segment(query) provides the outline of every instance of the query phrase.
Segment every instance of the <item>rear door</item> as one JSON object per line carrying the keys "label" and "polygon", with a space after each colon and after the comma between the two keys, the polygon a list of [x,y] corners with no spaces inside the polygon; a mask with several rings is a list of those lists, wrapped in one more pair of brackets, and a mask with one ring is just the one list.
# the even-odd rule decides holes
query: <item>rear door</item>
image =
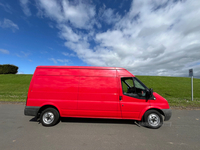
{"label": "rear door", "polygon": [[69,69],[49,68],[37,68],[36,72],[34,75],[34,83],[31,89],[31,91],[29,95],[29,105],[36,106],[51,105],[55,106],[59,109],[61,117],[62,116],[75,116],[77,111],[78,88],[79,80],[79,70],[77,69]]}
{"label": "rear door", "polygon": [[134,77],[120,77],[120,103],[122,114],[122,118],[127,119],[139,119],[139,116],[142,110],[148,107],[149,107],[150,103],[149,102],[146,98],[145,88],[142,83]]}

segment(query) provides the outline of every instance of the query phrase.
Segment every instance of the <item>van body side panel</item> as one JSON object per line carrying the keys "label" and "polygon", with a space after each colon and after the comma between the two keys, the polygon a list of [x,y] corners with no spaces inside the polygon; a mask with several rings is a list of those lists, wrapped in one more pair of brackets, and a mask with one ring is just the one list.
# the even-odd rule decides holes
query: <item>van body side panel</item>
{"label": "van body side panel", "polygon": [[79,74],[80,70],[78,69],[73,69],[65,68],[67,69],[63,68],[37,68],[35,74],[36,75],[45,75],[52,76],[50,75],[55,76],[79,76]]}
{"label": "van body side panel", "polygon": [[98,69],[80,69],[80,77],[116,77],[116,71],[114,68],[113,70],[109,69],[100,69],[102,70]]}
{"label": "van body side panel", "polygon": [[119,99],[118,87],[116,74],[116,70],[91,70],[85,69],[80,71],[80,81],[79,88],[78,105],[78,109],[79,111],[78,116],[94,117],[111,118],[121,118],[121,115],[119,103],[118,97]]}
{"label": "van body side panel", "polygon": [[30,91],[28,101],[28,105],[31,106],[39,106],[41,107],[45,105],[52,105],[57,106],[60,111],[60,115],[63,116],[71,116],[76,115],[77,107],[78,89],[79,79],[79,75],[75,76],[73,72],[77,72],[77,70],[69,69],[52,69],[48,68],[47,70],[45,69],[37,69],[39,70],[36,74],[34,78],[34,83]]}

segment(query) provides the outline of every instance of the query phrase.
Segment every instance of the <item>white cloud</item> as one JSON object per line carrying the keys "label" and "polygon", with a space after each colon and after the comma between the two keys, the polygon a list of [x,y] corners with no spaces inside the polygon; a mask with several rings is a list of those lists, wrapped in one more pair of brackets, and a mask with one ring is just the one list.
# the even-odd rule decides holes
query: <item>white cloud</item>
{"label": "white cloud", "polygon": [[[43,0],[39,0],[39,6],[44,12],[46,16],[56,21],[57,27],[60,31],[59,34],[61,38],[66,40],[65,45],[76,53],[79,58],[90,65],[103,66],[110,66],[123,67],[135,74],[182,76],[188,74],[188,69],[192,67],[196,70],[199,68],[200,48],[200,0],[191,1],[154,0],[147,0],[143,1],[139,0],[134,0],[131,5],[130,10],[123,16],[119,16],[118,12],[106,7],[102,8],[98,15],[105,19],[97,20],[96,7],[91,4],[84,3],[83,1],[78,1],[73,3],[66,0],[59,1],[51,0],[47,1]],[[102,27],[101,22],[109,24],[113,23],[113,27],[103,31],[95,29],[95,26]],[[51,60],[56,62],[59,60]],[[196,73],[200,73],[197,70]]]}
{"label": "white cloud", "polygon": [[54,62],[54,64],[58,64],[57,63],[56,59],[52,58],[49,58],[49,60]]}
{"label": "white cloud", "polygon": [[[187,64],[200,58],[200,51],[197,44],[200,44],[199,36],[200,26],[199,27],[200,20],[197,14],[200,14],[199,9],[198,10],[200,3],[198,2],[193,3],[188,1],[182,2],[176,2],[178,3],[169,2],[168,5],[161,7],[153,12],[152,9],[162,5],[167,2],[158,1],[157,0],[155,4],[150,1],[134,1],[130,10],[127,15],[122,18],[116,25],[114,29],[108,31],[103,33],[96,34],[96,39],[99,43],[101,48],[108,48],[107,53],[111,52],[114,54],[116,53],[118,57],[115,57],[115,66],[121,66],[126,68],[136,74],[146,74],[169,75],[180,75],[187,74]],[[111,59],[107,59],[107,63],[110,63]],[[184,34],[189,31],[188,36]],[[119,56],[122,60],[118,62]],[[189,26],[189,25],[192,21],[194,23]]]}
{"label": "white cloud", "polygon": [[62,31],[59,33],[59,34],[61,38],[71,41],[76,42],[78,42],[80,38],[80,36],[71,29],[73,28],[70,28],[70,27],[63,24],[61,24],[61,26],[60,24],[58,28]]}
{"label": "white cloud", "polygon": [[[36,0],[37,2],[38,7],[40,11],[44,10],[44,14],[48,17],[50,17],[50,18],[55,20],[59,22],[62,22],[64,19],[64,17],[61,10],[61,6],[59,5],[58,1],[54,0]],[[41,12],[40,13],[41,15]]]}
{"label": "white cloud", "polygon": [[95,7],[91,5],[88,2],[87,4],[82,1],[78,1],[74,3],[70,2],[66,0],[63,0],[62,3],[64,15],[65,19],[68,19],[73,26],[77,28],[87,28],[91,26],[91,22],[90,22],[93,17],[94,17],[95,13]]}
{"label": "white cloud", "polygon": [[10,20],[5,18],[3,22],[0,22],[0,27],[4,28],[8,28],[12,29],[13,32],[15,32],[15,30],[19,30],[19,29],[18,25],[14,23]]}
{"label": "white cloud", "polygon": [[20,51],[20,53],[16,53],[16,56],[19,57],[23,58],[27,58],[30,54],[29,52]]}
{"label": "white cloud", "polygon": [[54,62],[54,64],[57,64],[58,62],[65,63],[70,61],[66,59],[61,59],[49,58],[49,60]]}
{"label": "white cloud", "polygon": [[106,9],[106,7],[104,4],[103,7],[99,9],[99,11],[98,16],[100,20],[106,22],[108,24],[112,24],[120,20],[121,16],[117,13],[113,13],[115,12],[113,9],[109,8]]}
{"label": "white cloud", "polygon": [[94,19],[95,13],[95,7],[92,5],[83,1],[72,1],[64,0],[57,2],[59,1],[53,0],[36,0],[39,12],[41,14],[42,9],[43,10],[46,17],[49,17],[59,23],[67,23],[75,27],[75,28],[84,29],[88,29],[92,27],[96,22]]}
{"label": "white cloud", "polygon": [[20,0],[20,4],[22,8],[25,15],[27,16],[31,16],[31,12],[28,6],[29,2],[29,0]]}
{"label": "white cloud", "polygon": [[1,7],[7,12],[11,14],[12,14],[12,9],[10,5],[6,4],[4,4],[0,3],[0,7]]}
{"label": "white cloud", "polygon": [[52,23],[48,23],[48,24],[50,28],[54,28],[54,25]]}
{"label": "white cloud", "polygon": [[0,53],[6,54],[10,54],[10,52],[9,51],[4,49],[0,49]]}
{"label": "white cloud", "polygon": [[57,61],[64,63],[65,62],[69,62],[69,60],[65,59],[57,59]]}
{"label": "white cloud", "polygon": [[71,57],[75,57],[76,55],[72,53],[63,52],[61,53],[65,56]]}
{"label": "white cloud", "polygon": [[51,50],[55,50],[53,48],[49,47],[47,47]]}
{"label": "white cloud", "polygon": [[19,70],[17,73],[18,74],[24,74],[24,71]]}
{"label": "white cloud", "polygon": [[23,71],[19,71],[19,72],[16,73],[18,74],[24,74],[24,72]]}

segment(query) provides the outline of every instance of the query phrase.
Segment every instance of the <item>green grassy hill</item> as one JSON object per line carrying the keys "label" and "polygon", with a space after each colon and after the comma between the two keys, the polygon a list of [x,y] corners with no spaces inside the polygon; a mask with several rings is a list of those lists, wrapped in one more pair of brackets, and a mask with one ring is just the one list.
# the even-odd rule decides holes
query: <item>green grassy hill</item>
{"label": "green grassy hill", "polygon": [[28,90],[30,82],[31,81],[32,75],[12,75],[8,74],[10,75],[0,75],[0,101],[4,101],[19,102],[25,102],[26,100]]}
{"label": "green grassy hill", "polygon": [[200,79],[195,79],[193,80],[194,98],[193,103],[191,100],[191,78],[181,77],[170,77],[152,76],[136,76],[149,88],[153,88],[154,92],[156,92],[168,100],[170,106],[185,106],[200,107]]}
{"label": "green grassy hill", "polygon": [[[191,80],[190,78],[178,77],[170,77],[150,76],[137,76],[147,87],[152,88],[153,88],[154,92],[156,92],[167,99],[171,107],[172,106],[184,106],[200,107],[200,79],[194,79],[194,100],[192,103],[191,98]],[[32,75],[0,75],[0,101],[19,102],[25,102],[26,100],[28,90]]]}

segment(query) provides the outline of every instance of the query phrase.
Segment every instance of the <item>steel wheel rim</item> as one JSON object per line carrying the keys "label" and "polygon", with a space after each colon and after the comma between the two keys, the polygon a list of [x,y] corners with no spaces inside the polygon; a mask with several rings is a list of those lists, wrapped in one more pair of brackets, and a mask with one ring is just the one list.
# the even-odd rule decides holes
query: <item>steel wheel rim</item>
{"label": "steel wheel rim", "polygon": [[46,124],[51,124],[54,120],[54,114],[51,112],[46,112],[43,116],[43,122]]}
{"label": "steel wheel rim", "polygon": [[160,123],[160,118],[157,114],[153,113],[154,114],[150,114],[148,117],[148,122],[150,125],[155,127],[159,125]]}

